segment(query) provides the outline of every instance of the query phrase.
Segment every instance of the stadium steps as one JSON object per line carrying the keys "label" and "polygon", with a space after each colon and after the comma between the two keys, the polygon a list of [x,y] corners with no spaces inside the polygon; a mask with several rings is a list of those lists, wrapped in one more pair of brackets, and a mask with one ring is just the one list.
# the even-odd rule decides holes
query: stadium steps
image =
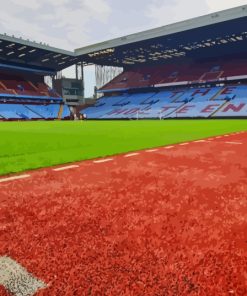
{"label": "stadium steps", "polygon": [[210,115],[209,117],[212,117],[224,107],[228,102],[229,101],[225,101],[218,109],[211,114]]}
{"label": "stadium steps", "polygon": [[0,81],[0,87],[1,85],[4,90],[8,90],[8,89],[3,82]]}
{"label": "stadium steps", "polygon": [[64,107],[65,106],[61,104],[59,110],[58,115],[58,119],[62,119],[63,111]]}
{"label": "stadium steps", "polygon": [[122,72],[119,74],[110,81],[101,87],[100,89],[102,89],[106,88],[113,83],[115,83],[117,80],[118,82],[118,80],[121,76],[121,74],[122,76],[124,72]]}
{"label": "stadium steps", "polygon": [[175,95],[175,99],[170,102],[172,103],[177,103],[177,101],[180,97],[184,95],[184,93],[182,93],[178,94],[176,97]]}
{"label": "stadium steps", "polygon": [[210,100],[215,101],[216,99],[222,92],[225,88],[222,88],[209,100],[212,101]]}
{"label": "stadium steps", "polygon": [[39,92],[44,96],[50,97],[49,96],[48,92],[43,91]]}
{"label": "stadium steps", "polygon": [[37,115],[41,118],[43,119],[47,119],[46,118],[34,110],[28,106],[27,105],[23,105],[25,108]]}
{"label": "stadium steps", "polygon": [[37,91],[38,91],[38,89],[32,82],[28,80],[27,83],[28,81],[29,85]]}
{"label": "stadium steps", "polygon": [[199,81],[204,81],[217,80],[223,75],[224,71],[219,71],[215,72],[205,72],[199,79]]}

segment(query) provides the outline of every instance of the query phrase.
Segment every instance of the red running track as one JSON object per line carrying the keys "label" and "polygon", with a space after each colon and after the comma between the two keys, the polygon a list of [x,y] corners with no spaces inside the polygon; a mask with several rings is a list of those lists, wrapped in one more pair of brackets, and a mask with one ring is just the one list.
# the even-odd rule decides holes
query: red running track
{"label": "red running track", "polygon": [[[57,295],[61,296],[78,295],[131,295],[136,296],[153,295],[247,295],[247,133],[240,133],[203,142],[191,142],[187,144],[170,147],[161,147],[156,151],[142,151],[128,157],[124,155],[115,156],[107,162],[99,163],[88,161],[78,163],[78,167],[62,171],[54,171],[50,168],[32,172],[30,177],[26,179],[0,183],[0,256],[6,255],[17,261],[31,273],[49,286],[34,295]],[[9,295],[4,289],[0,287],[0,295]]]}

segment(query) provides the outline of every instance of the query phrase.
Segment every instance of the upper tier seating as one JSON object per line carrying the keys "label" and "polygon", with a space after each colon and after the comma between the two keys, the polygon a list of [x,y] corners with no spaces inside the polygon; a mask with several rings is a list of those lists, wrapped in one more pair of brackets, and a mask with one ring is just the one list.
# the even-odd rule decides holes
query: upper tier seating
{"label": "upper tier seating", "polygon": [[8,73],[1,73],[0,71],[0,95],[9,94],[7,95],[25,96],[30,97],[28,96],[37,97],[45,97],[58,98],[60,97],[55,91],[50,89],[42,80],[42,78],[37,76],[38,75],[33,75],[32,79],[22,76],[20,76]]}
{"label": "upper tier seating", "polygon": [[[191,117],[217,117],[217,115],[222,116],[247,116],[246,112],[247,100],[247,85],[237,85],[235,86],[204,88],[188,88],[176,90],[163,90],[156,93],[146,92],[148,93],[127,94],[110,97],[104,97],[98,100],[95,106],[87,108],[81,111],[81,113],[86,113],[88,118],[101,119],[152,118],[168,118]],[[232,106],[230,103],[238,105]],[[230,107],[226,108],[228,103]]]}
{"label": "upper tier seating", "polygon": [[139,67],[130,69],[125,71],[111,81],[102,88],[103,91],[107,91],[121,89],[128,89],[148,87],[158,85],[176,83],[186,83],[184,84],[203,82],[218,81],[222,78],[237,76],[247,75],[247,60],[239,60],[235,61],[231,59],[227,60],[221,60],[206,62],[201,62],[189,64],[170,64],[152,67]]}

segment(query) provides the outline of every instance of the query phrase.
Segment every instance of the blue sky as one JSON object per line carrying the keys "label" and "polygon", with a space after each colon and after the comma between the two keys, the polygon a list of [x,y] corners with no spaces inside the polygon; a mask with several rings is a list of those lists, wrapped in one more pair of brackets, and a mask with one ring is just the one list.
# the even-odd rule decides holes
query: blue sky
{"label": "blue sky", "polygon": [[[45,42],[52,46],[70,50],[109,39],[179,21],[217,11],[245,4],[247,4],[247,0],[124,0],[20,0],[0,0],[1,7],[0,14],[0,32],[32,40]],[[86,70],[86,78],[89,83],[87,94],[91,94],[93,74],[93,68]],[[71,71],[67,71],[65,75],[70,75]]]}

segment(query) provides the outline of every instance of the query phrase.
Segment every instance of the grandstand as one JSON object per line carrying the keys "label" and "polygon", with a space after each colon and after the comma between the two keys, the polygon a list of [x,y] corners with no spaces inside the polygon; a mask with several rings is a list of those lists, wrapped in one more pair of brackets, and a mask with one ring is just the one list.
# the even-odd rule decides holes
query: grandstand
{"label": "grandstand", "polygon": [[247,34],[245,27],[247,16],[247,5],[177,23],[159,28],[126,36],[75,50],[71,52],[0,34],[1,57],[0,70],[0,119],[42,119],[69,118],[70,110],[54,87],[50,88],[44,83],[44,76],[54,76],[58,72],[72,65],[80,63],[85,66],[93,64],[103,67],[108,66],[124,69],[121,73],[98,90],[98,95],[104,95],[92,106],[80,106],[79,111],[87,114],[89,119],[95,119],[188,118],[246,117],[247,87],[247,55],[245,50],[247,43]]}
{"label": "grandstand", "polygon": [[[12,120],[63,119],[70,117],[70,110],[68,106],[64,104],[63,98],[52,88],[45,83],[44,76],[54,76],[57,71],[61,69],[61,64],[68,53],[64,51],[58,50],[36,43],[19,39],[5,35],[0,35],[0,56],[1,60],[0,65],[0,120]],[[65,62],[66,66],[71,64]]]}
{"label": "grandstand", "polygon": [[48,87],[40,76],[36,75],[31,75],[29,78],[28,75],[24,75],[2,71],[0,74],[0,119],[10,120],[13,119],[23,120],[32,119],[52,119],[59,118],[59,112],[61,113],[60,118],[65,118],[70,116],[70,112],[67,106],[63,104],[62,98],[53,90]]}
{"label": "grandstand", "polygon": [[100,63],[105,65],[123,67],[123,72],[101,88],[98,92],[104,95],[95,105],[85,108],[80,112],[88,114],[88,118],[97,119],[184,118],[199,118],[246,117],[247,89],[247,57],[245,48],[247,41],[247,33],[242,25],[246,22],[247,10],[246,5],[236,8],[144,32],[116,39],[84,49],[79,49],[76,53],[85,53],[89,49],[94,52],[87,55],[87,60]]}
{"label": "grandstand", "polygon": [[86,108],[81,112],[86,112],[89,118],[112,119],[117,119],[162,118],[206,118],[229,117],[247,117],[247,85],[233,85],[231,86],[217,86],[200,88],[178,88],[175,90],[162,90],[154,92],[150,92],[129,94],[123,93],[125,94],[114,96],[100,98],[96,105]]}

